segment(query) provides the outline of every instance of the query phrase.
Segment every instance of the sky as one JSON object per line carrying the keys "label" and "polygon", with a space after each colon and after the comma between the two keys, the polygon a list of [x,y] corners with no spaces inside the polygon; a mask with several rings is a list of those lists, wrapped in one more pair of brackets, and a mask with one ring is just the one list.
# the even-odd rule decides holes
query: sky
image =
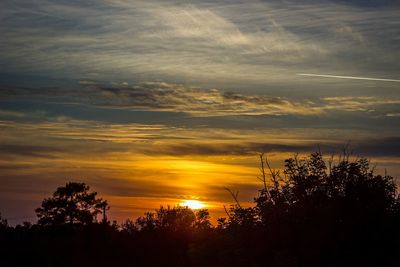
{"label": "sky", "polygon": [[260,187],[258,153],[265,152],[274,168],[283,169],[283,160],[296,154],[303,156],[320,148],[324,155],[338,154],[348,142],[354,155],[368,157],[378,172],[400,177],[400,15],[400,1],[302,0],[238,1],[101,0],[78,1],[74,0],[1,0],[0,8],[0,212],[11,224],[35,220],[34,209],[59,186],[69,181],[85,182],[111,205],[109,219],[120,221],[135,217],[164,205],[174,205],[185,200],[200,200],[209,208],[214,219],[224,215],[223,206],[233,202],[224,186],[239,192],[239,200],[249,206]]}

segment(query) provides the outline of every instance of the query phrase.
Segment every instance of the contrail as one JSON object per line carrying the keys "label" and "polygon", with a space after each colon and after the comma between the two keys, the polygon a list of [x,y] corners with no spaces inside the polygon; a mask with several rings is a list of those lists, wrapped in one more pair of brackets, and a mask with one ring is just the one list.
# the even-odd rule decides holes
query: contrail
{"label": "contrail", "polygon": [[329,75],[317,74],[306,74],[303,73],[299,74],[295,74],[301,76],[318,77],[331,78],[348,79],[365,80],[376,81],[395,82],[400,82],[400,80],[396,79],[388,79],[380,78],[364,77],[346,76]]}

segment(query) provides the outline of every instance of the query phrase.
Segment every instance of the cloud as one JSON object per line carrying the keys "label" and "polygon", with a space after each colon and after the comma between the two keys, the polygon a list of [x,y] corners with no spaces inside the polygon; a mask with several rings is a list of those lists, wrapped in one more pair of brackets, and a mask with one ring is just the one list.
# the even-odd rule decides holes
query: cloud
{"label": "cloud", "polygon": [[[185,143],[166,145],[161,148],[162,154],[176,156],[193,155],[210,156],[235,155],[244,156],[253,156],[263,152],[268,154],[281,153],[298,153],[307,154],[316,151],[319,146],[324,155],[338,154],[342,152],[340,149],[345,146],[347,140],[341,139],[334,140],[320,140],[320,142],[306,142],[288,143],[276,141],[277,142],[252,142],[250,141],[218,143],[211,144],[203,143]],[[354,155],[359,155],[367,157],[400,157],[400,138],[393,137],[387,138],[375,138],[356,140],[350,140],[350,148]]]}
{"label": "cloud", "polygon": [[273,143],[251,142],[232,142],[208,144],[204,143],[189,143],[185,143],[166,145],[162,147],[162,153],[166,155],[177,156],[191,155],[202,156],[214,156],[229,155],[252,156],[262,152],[272,153],[281,152],[288,152],[292,153],[309,152],[315,150],[315,144],[285,144]]}
{"label": "cloud", "polygon": [[265,114],[272,115],[295,114],[315,114],[319,112],[314,109],[310,103],[298,103],[284,98],[252,95],[254,96],[250,96],[229,92],[224,92],[217,89],[202,89],[187,87],[182,85],[162,83],[145,83],[145,84],[133,87],[112,87],[94,86],[89,89],[96,92],[97,97],[93,99],[96,105],[113,106],[122,108],[141,109],[160,111],[185,112],[193,116],[212,116],[235,115],[258,115]]}
{"label": "cloud", "polygon": [[69,89],[39,88],[35,89],[19,88],[6,88],[0,94],[0,98],[6,99],[8,98],[28,96],[35,97],[45,97],[50,98],[54,101],[60,101],[66,103],[72,101],[80,104],[112,108],[172,112],[180,112],[189,114],[192,116],[200,116],[207,117],[211,116],[238,115],[276,115],[293,114],[310,115],[319,113],[311,101],[299,102],[280,97],[274,97],[255,95],[245,95],[231,92],[227,92],[216,89],[203,89],[176,84],[171,84],[163,82],[147,82],[132,86],[124,84],[114,85],[109,86],[98,84],[94,82],[83,81],[79,83],[84,87],[80,89]]}
{"label": "cloud", "polygon": [[152,11],[163,19],[170,28],[165,33],[156,37],[163,39],[182,39],[189,44],[193,42],[207,42],[209,46],[224,47],[227,49],[234,49],[240,54],[253,55],[261,55],[266,54],[279,53],[282,58],[288,58],[302,57],[306,54],[325,52],[323,48],[307,42],[301,42],[299,37],[282,28],[274,19],[265,20],[269,27],[268,31],[262,31],[242,32],[237,25],[227,18],[209,9],[201,8],[197,8],[193,6],[188,7],[156,9]]}
{"label": "cloud", "polygon": [[204,127],[175,127],[164,125],[153,125],[133,123],[118,124],[95,121],[75,120],[67,118],[46,118],[45,121],[28,122],[0,121],[3,143],[0,148],[1,158],[5,159],[9,156],[19,157],[59,159],[73,157],[79,155],[111,157],[117,155],[128,157],[138,154],[153,156],[153,154],[171,156],[217,156],[230,155],[245,156],[254,155],[260,152],[282,153],[309,152],[314,150],[318,144],[327,150],[332,151],[339,148],[352,137],[357,136],[352,142],[356,148],[366,149],[367,155],[381,155],[373,152],[396,156],[399,140],[390,132],[380,135],[352,130],[296,128],[290,129],[275,128],[269,129],[233,129]]}
{"label": "cloud", "polygon": [[384,110],[388,108],[393,111],[398,110],[398,106],[400,103],[400,99],[396,98],[390,98],[392,99],[384,98],[379,98],[372,96],[347,96],[343,97],[325,97],[321,100],[326,104],[321,107],[326,110],[332,110],[355,111],[369,111]]}
{"label": "cloud", "polygon": [[374,138],[367,140],[354,141],[354,149],[355,153],[361,155],[371,157],[396,157],[396,158],[400,157],[400,137],[390,137],[386,138]]}
{"label": "cloud", "polygon": [[[53,142],[57,143],[57,140],[79,141],[83,141],[119,143],[144,142],[150,140],[168,138],[167,130],[172,128],[163,125],[151,124],[153,125],[136,123],[124,124],[119,124],[115,123],[109,124],[94,121],[74,120],[67,117],[44,117],[45,121],[23,122],[19,122],[0,120],[0,127],[4,132],[3,138],[8,138],[3,141],[12,140],[20,136],[24,136],[28,138],[34,138],[47,140],[48,143]],[[33,146],[31,150],[33,151],[46,152],[46,147],[42,148]],[[15,148],[12,145],[9,149]]]}
{"label": "cloud", "polygon": [[400,117],[400,113],[389,113],[385,114],[385,116],[390,117]]}
{"label": "cloud", "polygon": [[26,116],[27,115],[22,112],[16,111],[3,110],[0,110],[0,117],[14,117],[21,118]]}
{"label": "cloud", "polygon": [[242,46],[251,45],[251,41],[249,37],[244,34],[230,21],[222,17],[207,9],[201,9],[190,6],[192,7],[182,9],[176,8],[163,9],[157,12],[171,29],[169,32],[161,37],[166,38],[171,32],[172,34],[171,38],[186,38],[203,39],[214,42],[218,45],[227,46]]}
{"label": "cloud", "polygon": [[91,7],[75,1],[59,2],[57,1],[4,1],[0,15],[3,19],[0,28],[4,40],[0,45],[0,59],[9,72],[38,74],[55,78],[81,79],[102,77],[106,80],[120,79],[128,82],[158,79],[178,82],[195,81],[199,84],[233,84],[237,83],[256,86],[261,84],[278,82],[296,86],[296,77],[288,79],[288,75],[292,75],[300,70],[310,72],[323,69],[327,72],[341,70],[345,73],[370,75],[384,70],[393,73],[398,69],[396,38],[398,31],[394,26],[398,19],[395,9],[365,9],[360,5],[353,7],[335,2],[298,1],[289,6],[279,1],[236,1],[233,5],[225,1],[206,2],[202,1],[190,1],[183,4],[176,1],[92,1]]}
{"label": "cloud", "polygon": [[[124,82],[103,84],[95,81],[83,81],[79,83],[81,88],[41,88],[5,87],[0,93],[0,99],[13,101],[28,97],[32,100],[52,102],[68,105],[75,104],[91,107],[114,110],[160,112],[182,114],[187,116],[201,118],[243,116],[283,116],[290,115],[313,119],[323,116],[336,117],[341,115],[334,112],[361,112],[368,111],[369,113],[363,115],[366,119],[376,117],[397,117],[389,114],[395,114],[399,112],[400,99],[395,96],[378,96],[366,95],[356,96],[352,95],[344,96],[337,96],[331,92],[330,96],[309,98],[283,97],[253,94],[244,94],[216,89],[208,89],[164,82],[145,82],[130,85]],[[0,116],[25,116],[32,117],[41,115],[37,110],[26,115],[20,112],[3,110]],[[58,119],[63,119],[60,115]]]}
{"label": "cloud", "polygon": [[62,149],[47,146],[25,145],[21,145],[3,144],[1,145],[0,146],[0,154],[4,157],[12,155],[20,156],[25,157],[46,158],[56,158],[55,154],[64,150]]}
{"label": "cloud", "polygon": [[[192,117],[255,116],[268,115],[272,116],[295,115],[313,118],[320,116],[339,116],[336,111],[349,112],[369,111],[369,114],[364,114],[364,118],[380,116],[397,117],[389,114],[398,114],[400,101],[396,95],[378,96],[363,94],[359,96],[355,95],[340,96],[330,93],[325,93],[329,96],[311,98],[283,97],[253,94],[243,94],[217,89],[208,89],[164,82],[146,82],[130,85],[126,83],[114,83],[104,84],[93,81],[80,81],[81,88],[74,89],[66,88],[37,88],[3,87],[0,93],[0,99],[16,100],[20,97],[28,97],[39,100],[46,99],[51,102],[69,104],[77,104],[88,106],[124,110],[175,113],[187,114]],[[14,116],[22,117],[27,115],[13,111]],[[0,115],[11,115],[10,111],[4,110]],[[38,115],[38,111],[29,114],[29,116]]]}

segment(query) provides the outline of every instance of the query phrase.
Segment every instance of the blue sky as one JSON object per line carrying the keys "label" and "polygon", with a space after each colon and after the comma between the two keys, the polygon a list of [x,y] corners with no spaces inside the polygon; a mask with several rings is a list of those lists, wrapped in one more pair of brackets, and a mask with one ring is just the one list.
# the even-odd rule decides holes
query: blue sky
{"label": "blue sky", "polygon": [[[0,3],[0,119],[1,139],[0,166],[3,170],[0,176],[1,211],[13,218],[32,218],[33,207],[63,181],[82,179],[116,202],[114,217],[119,218],[139,211],[136,203],[141,203],[140,212],[164,201],[170,203],[185,198],[199,198],[214,204],[217,213],[221,203],[229,201],[221,187],[228,184],[243,192],[243,201],[249,201],[256,188],[257,152],[267,151],[280,169],[282,158],[294,153],[308,153],[319,144],[328,155],[350,140],[356,153],[370,157],[381,170],[388,168],[394,174],[400,174],[400,28],[400,1],[120,1],[116,0],[92,1],[5,1]],[[160,182],[166,190],[155,189],[151,181],[161,175],[176,182]],[[148,164],[153,160],[160,163],[181,164],[182,168],[155,168]],[[202,179],[207,175],[205,165],[224,179]],[[369,78],[364,80],[316,76],[323,75]],[[234,174],[229,171],[231,166],[243,166]],[[195,178],[186,183],[183,177],[194,174]],[[112,190],[111,184],[121,185]],[[106,169],[105,162],[113,166]]]}

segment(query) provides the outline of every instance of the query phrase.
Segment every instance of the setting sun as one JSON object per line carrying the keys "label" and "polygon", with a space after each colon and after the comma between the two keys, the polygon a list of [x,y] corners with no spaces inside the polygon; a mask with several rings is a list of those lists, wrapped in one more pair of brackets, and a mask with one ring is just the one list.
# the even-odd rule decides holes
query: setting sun
{"label": "setting sun", "polygon": [[185,207],[187,207],[191,209],[201,209],[205,207],[206,206],[203,202],[196,200],[184,200],[178,205]]}

